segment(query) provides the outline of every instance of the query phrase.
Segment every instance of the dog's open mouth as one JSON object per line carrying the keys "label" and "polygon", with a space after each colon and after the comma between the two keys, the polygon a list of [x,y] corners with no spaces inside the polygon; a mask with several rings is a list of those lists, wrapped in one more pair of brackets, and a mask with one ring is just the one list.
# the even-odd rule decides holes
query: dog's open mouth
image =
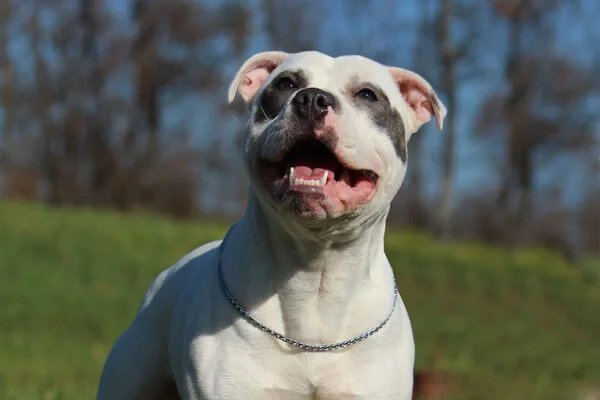
{"label": "dog's open mouth", "polygon": [[304,139],[295,144],[283,158],[280,162],[263,161],[261,165],[263,178],[267,186],[272,186],[276,197],[282,197],[289,193],[304,194],[325,197],[329,197],[333,200],[338,200],[347,206],[362,204],[370,200],[375,191],[378,178],[377,174],[370,170],[355,170],[344,165],[326,145],[314,139]]}

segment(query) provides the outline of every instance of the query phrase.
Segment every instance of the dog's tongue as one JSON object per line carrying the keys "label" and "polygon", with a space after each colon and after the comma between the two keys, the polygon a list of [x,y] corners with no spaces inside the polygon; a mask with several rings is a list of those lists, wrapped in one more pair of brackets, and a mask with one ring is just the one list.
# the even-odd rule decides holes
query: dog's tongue
{"label": "dog's tongue", "polygon": [[299,178],[308,179],[310,178],[319,179],[327,172],[333,173],[334,172],[327,169],[321,168],[312,168],[308,166],[304,165],[295,165],[294,168],[294,175]]}
{"label": "dog's tongue", "polygon": [[324,145],[313,140],[307,140],[296,145],[292,150],[288,156],[288,165],[293,167],[295,177],[305,179],[321,179],[328,171],[331,178],[335,177],[335,171],[340,168],[340,164],[335,155],[328,150]]}

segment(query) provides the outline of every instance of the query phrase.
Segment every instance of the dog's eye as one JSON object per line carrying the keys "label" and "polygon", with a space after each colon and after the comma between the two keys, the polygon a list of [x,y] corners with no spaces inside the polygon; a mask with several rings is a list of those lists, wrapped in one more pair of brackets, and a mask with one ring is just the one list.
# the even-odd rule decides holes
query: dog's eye
{"label": "dog's eye", "polygon": [[371,89],[363,88],[355,95],[362,99],[372,102],[374,102],[378,100],[376,95],[375,94]]}
{"label": "dog's eye", "polygon": [[278,80],[278,81],[276,85],[277,89],[282,90],[287,90],[296,89],[297,87],[296,83],[290,78],[288,77],[283,77]]}

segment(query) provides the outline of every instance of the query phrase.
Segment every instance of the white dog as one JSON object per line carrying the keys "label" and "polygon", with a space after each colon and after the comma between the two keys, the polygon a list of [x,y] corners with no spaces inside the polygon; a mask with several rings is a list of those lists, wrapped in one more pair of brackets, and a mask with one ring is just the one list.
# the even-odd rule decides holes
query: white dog
{"label": "white dog", "polygon": [[246,61],[231,84],[229,94],[230,102],[238,92],[251,109],[242,151],[250,182],[247,209],[243,218],[231,228],[224,240],[202,246],[159,275],[147,292],[136,318],[115,344],[104,366],[97,397],[101,400],[178,398],[216,400],[285,399],[410,399],[413,385],[414,344],[409,317],[395,286],[393,273],[384,251],[385,222],[391,202],[406,175],[406,142],[426,122],[435,116],[439,130],[447,111],[426,81],[414,72],[386,66],[359,56],[332,57],[316,52],[297,53],[263,52]]}

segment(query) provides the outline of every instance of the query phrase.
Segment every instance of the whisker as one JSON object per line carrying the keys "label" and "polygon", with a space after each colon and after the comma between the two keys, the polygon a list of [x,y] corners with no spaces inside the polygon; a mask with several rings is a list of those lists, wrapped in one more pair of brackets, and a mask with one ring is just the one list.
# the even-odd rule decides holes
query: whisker
{"label": "whisker", "polygon": [[271,120],[273,118],[269,118],[269,117],[266,113],[261,103],[260,107],[261,111],[267,120]]}

